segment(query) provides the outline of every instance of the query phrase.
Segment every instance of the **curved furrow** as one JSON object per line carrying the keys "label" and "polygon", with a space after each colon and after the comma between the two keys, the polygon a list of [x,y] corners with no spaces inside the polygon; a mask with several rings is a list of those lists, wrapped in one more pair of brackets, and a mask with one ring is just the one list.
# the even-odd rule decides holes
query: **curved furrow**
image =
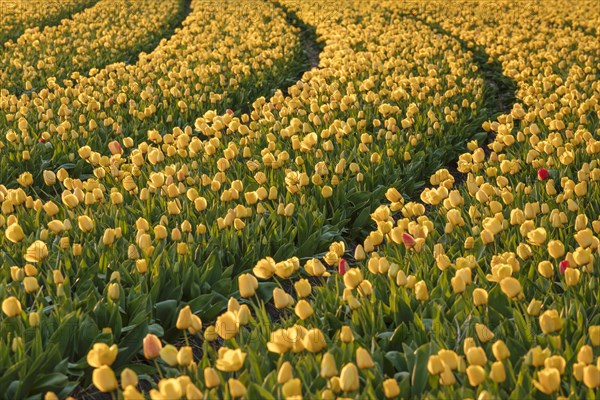
{"label": "curved furrow", "polygon": [[15,40],[5,43],[0,56],[0,89],[5,97],[7,93],[28,94],[33,90],[41,91],[53,82],[60,84],[66,79],[75,79],[80,74],[86,74],[91,70],[102,68],[108,64],[124,60],[155,43],[184,17],[184,0],[172,0],[157,2],[153,0],[127,1],[113,1],[101,0],[93,6],[73,15],[71,19],[63,19],[59,25],[28,30]]}
{"label": "curved furrow", "polygon": [[38,1],[20,0],[2,0],[0,3],[0,16],[2,24],[0,26],[0,46],[10,40],[15,40],[27,30],[43,29],[45,27],[59,24],[63,18],[67,18],[96,3],[99,0],[69,0],[65,1],[45,0]]}

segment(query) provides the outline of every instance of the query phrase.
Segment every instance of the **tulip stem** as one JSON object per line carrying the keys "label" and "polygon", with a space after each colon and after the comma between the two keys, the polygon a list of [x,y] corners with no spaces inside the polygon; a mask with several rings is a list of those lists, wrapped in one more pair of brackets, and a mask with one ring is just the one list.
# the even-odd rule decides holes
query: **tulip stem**
{"label": "tulip stem", "polygon": [[164,379],[164,377],[161,369],[156,358],[154,360],[154,364],[156,368],[161,379]]}

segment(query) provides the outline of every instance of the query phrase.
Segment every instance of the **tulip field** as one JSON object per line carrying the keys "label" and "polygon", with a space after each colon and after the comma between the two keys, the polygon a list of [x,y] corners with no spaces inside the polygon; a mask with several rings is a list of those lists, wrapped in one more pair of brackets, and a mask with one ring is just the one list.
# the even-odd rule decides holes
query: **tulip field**
{"label": "tulip field", "polygon": [[597,1],[369,0],[0,0],[0,399],[155,399],[600,399],[600,5]]}

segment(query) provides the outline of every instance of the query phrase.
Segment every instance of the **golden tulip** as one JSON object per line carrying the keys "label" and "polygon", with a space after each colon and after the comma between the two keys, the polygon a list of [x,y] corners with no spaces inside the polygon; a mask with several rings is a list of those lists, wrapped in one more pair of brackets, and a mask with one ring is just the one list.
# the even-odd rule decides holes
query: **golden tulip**
{"label": "golden tulip", "polygon": [[465,291],[466,287],[465,283],[462,278],[458,277],[460,276],[456,276],[452,278],[451,279],[451,285],[453,289],[453,293],[457,294]]}
{"label": "golden tulip", "polygon": [[352,331],[350,327],[346,325],[345,325],[341,327],[340,336],[340,340],[344,343],[350,343],[354,341],[354,336]]}
{"label": "golden tulip", "polygon": [[554,275],[554,268],[551,262],[549,261],[543,261],[538,264],[538,265],[537,269],[538,273],[544,277],[549,279],[550,278]]}
{"label": "golden tulip", "polygon": [[583,368],[583,381],[586,386],[591,389],[595,389],[600,387],[600,370],[597,366],[593,365],[589,365]]}
{"label": "golden tulip", "polygon": [[228,372],[233,372],[238,371],[242,367],[246,357],[246,353],[242,352],[239,348],[235,350],[224,347],[221,347],[218,352],[218,358],[216,362],[216,368],[221,371]]}
{"label": "golden tulip", "polygon": [[248,274],[243,274],[238,277],[238,283],[240,295],[245,298],[253,296],[258,288],[258,282],[255,276]]}
{"label": "golden tulip", "polygon": [[504,366],[502,362],[501,361],[497,361],[492,364],[492,365],[490,373],[490,378],[496,383],[503,383],[506,379],[506,374]]}
{"label": "golden tulip", "polygon": [[89,232],[94,228],[94,224],[91,218],[86,215],[84,215],[78,217],[78,225],[80,229],[84,232],[88,233]]}
{"label": "golden tulip", "polygon": [[581,230],[574,235],[575,240],[576,240],[580,247],[585,248],[592,246],[592,245],[594,241],[594,236],[592,230],[588,228],[586,228]]}
{"label": "golden tulip", "polygon": [[118,284],[116,283],[110,283],[108,287],[108,296],[111,300],[116,301],[119,299],[120,295],[120,288]]}
{"label": "golden tulip", "polygon": [[443,364],[447,365],[450,369],[454,370],[458,368],[459,361],[459,357],[458,356],[454,351],[450,350],[443,349],[439,351],[438,350],[438,355],[443,363]]}
{"label": "golden tulip", "polygon": [[449,366],[445,365],[444,366],[444,370],[440,375],[440,379],[439,377],[440,384],[444,386],[448,386],[452,385],[456,383],[456,378],[452,371],[452,370]]}
{"label": "golden tulip", "polygon": [[179,350],[177,354],[177,363],[181,366],[189,366],[194,360],[192,349],[190,346],[184,346],[179,349]]}
{"label": "golden tulip", "polygon": [[361,270],[357,268],[352,268],[347,271],[346,272],[343,277],[344,283],[347,288],[354,289],[363,281],[363,276]]}
{"label": "golden tulip", "polygon": [[302,384],[300,379],[296,378],[295,379],[291,379],[284,383],[282,389],[282,394],[285,399],[293,399],[291,398],[297,399],[302,398]]}
{"label": "golden tulip", "polygon": [[304,267],[306,271],[309,275],[316,276],[321,276],[326,272],[326,268],[325,267],[321,262],[320,260],[314,258],[307,261]]}
{"label": "golden tulip", "polygon": [[228,340],[236,336],[239,331],[239,327],[236,314],[230,311],[227,311],[219,316],[216,321],[215,326],[216,333],[224,340]]}
{"label": "golden tulip", "polygon": [[236,379],[232,378],[228,379],[228,384],[229,392],[232,398],[237,398],[242,397],[246,395],[246,388],[243,383]]}
{"label": "golden tulip", "polygon": [[307,301],[303,299],[297,302],[295,309],[295,314],[302,320],[304,320],[310,317],[314,312],[312,307],[308,301],[307,303]]}
{"label": "golden tulip", "polygon": [[159,356],[162,348],[162,344],[160,340],[156,335],[152,334],[147,334],[143,340],[143,350],[145,358],[149,360],[153,359]]}
{"label": "golden tulip", "polygon": [[123,390],[130,386],[134,387],[138,385],[138,376],[134,371],[129,368],[125,368],[121,373],[121,386]]}
{"label": "golden tulip", "polygon": [[273,291],[273,298],[275,306],[278,309],[286,308],[290,305],[288,296],[286,292],[282,289],[280,288],[275,288]]}
{"label": "golden tulip", "polygon": [[488,292],[484,289],[480,288],[476,288],[473,292],[472,297],[473,295],[473,302],[475,306],[486,305],[488,301]]}
{"label": "golden tulip", "polygon": [[314,328],[307,331],[305,336],[303,337],[302,342],[304,348],[310,352],[319,352],[326,347],[325,337],[322,331],[318,328]]}
{"label": "golden tulip", "polygon": [[28,317],[28,321],[30,326],[33,327],[38,327],[40,324],[40,317],[39,313],[35,312],[31,312]]}
{"label": "golden tulip", "polygon": [[566,365],[566,360],[561,356],[556,355],[546,358],[544,362],[544,366],[547,368],[556,368],[562,376],[563,372],[564,373]]}
{"label": "golden tulip", "polygon": [[164,362],[173,367],[178,365],[177,357],[178,351],[175,346],[168,344],[167,345],[163,347],[160,351],[160,357]]}
{"label": "golden tulip", "polygon": [[327,379],[337,375],[338,371],[336,364],[335,357],[330,353],[325,353],[322,360],[320,374],[322,377]]}
{"label": "golden tulip", "polygon": [[384,395],[388,398],[392,398],[398,396],[400,393],[400,388],[397,381],[393,378],[389,378],[384,381],[383,382]]}
{"label": "golden tulip", "polygon": [[202,322],[200,318],[196,315],[192,314],[191,317],[191,323],[189,327],[188,328],[188,332],[193,335],[198,333],[201,331],[202,327]]}
{"label": "golden tulip", "polygon": [[356,355],[357,364],[359,368],[364,369],[368,369],[373,367],[374,363],[372,358],[369,352],[365,349],[361,347],[360,346],[357,350]]}
{"label": "golden tulip", "polygon": [[29,246],[24,257],[26,261],[35,263],[42,262],[48,255],[48,249],[45,243],[37,239],[33,244]]}
{"label": "golden tulip", "polygon": [[104,365],[109,366],[113,364],[116,359],[118,351],[118,347],[114,344],[110,347],[104,343],[95,343],[90,351],[88,352],[86,360],[89,365],[95,368],[98,368]]}
{"label": "golden tulip", "polygon": [[204,376],[205,386],[208,388],[212,388],[216,387],[220,385],[220,378],[217,372],[214,368],[208,367],[204,369]]}
{"label": "golden tulip", "polygon": [[547,348],[542,350],[541,346],[537,346],[531,349],[530,349],[526,356],[526,363],[534,366],[535,367],[539,367],[543,365],[545,361],[550,355],[550,350]]}
{"label": "golden tulip", "polygon": [[563,243],[557,240],[553,240],[549,242],[548,243],[548,251],[549,255],[555,259],[558,259],[563,257],[565,253],[565,249]]}
{"label": "golden tulip", "polygon": [[559,315],[557,310],[548,310],[543,313],[539,318],[539,322],[543,333],[547,334],[555,332],[562,328],[563,322]]}
{"label": "golden tulip", "polygon": [[494,338],[494,334],[488,327],[483,324],[481,324],[477,323],[475,327],[476,332],[479,339],[482,343],[485,343],[489,341]]}
{"label": "golden tulip", "polygon": [[437,375],[441,374],[444,370],[444,364],[439,356],[440,355],[431,355],[428,360],[427,366],[428,372],[432,375]]}
{"label": "golden tulip", "polygon": [[580,276],[580,272],[578,269],[572,268],[566,268],[565,273],[564,271],[566,285],[569,286],[576,286],[579,282]]}
{"label": "golden tulip", "polygon": [[559,371],[554,368],[546,368],[537,372],[538,381],[533,381],[535,387],[541,392],[549,395],[555,392],[560,388],[560,384],[561,380]]}
{"label": "golden tulip", "polygon": [[538,316],[541,310],[542,304],[542,302],[538,300],[534,299],[532,299],[528,306],[526,312],[530,315],[534,316]]}
{"label": "golden tulip", "polygon": [[591,364],[593,361],[593,350],[591,346],[587,345],[583,345],[580,349],[577,356],[577,361],[586,365]]}
{"label": "golden tulip", "polygon": [[478,365],[470,365],[466,370],[470,385],[475,387],[480,385],[485,379],[485,372],[484,368]]}
{"label": "golden tulip", "polygon": [[14,296],[7,297],[2,303],[2,310],[5,315],[10,318],[18,316],[21,314],[22,310],[20,301]]}
{"label": "golden tulip", "polygon": [[340,376],[340,386],[342,391],[346,392],[350,392],[357,391],[360,385],[359,378],[358,370],[356,366],[352,363],[347,363],[342,369]]}
{"label": "golden tulip", "polygon": [[534,245],[539,246],[543,245],[546,240],[547,236],[547,231],[543,228],[538,228],[534,230],[533,230],[526,234],[529,242]]}
{"label": "golden tulip", "polygon": [[500,281],[500,286],[503,293],[508,297],[512,299],[516,298],[520,296],[522,292],[522,288],[520,282],[516,278],[510,277],[506,277]]}
{"label": "golden tulip", "polygon": [[39,284],[36,277],[25,277],[23,281],[23,283],[26,293],[30,294],[36,292],[39,288]]}
{"label": "golden tulip", "polygon": [[292,367],[289,361],[285,361],[281,366],[278,371],[277,380],[278,384],[283,384],[287,382],[293,378]]}
{"label": "golden tulip", "polygon": [[312,289],[310,282],[306,279],[301,279],[294,283],[294,287],[297,295],[300,298],[304,298],[310,296]]}
{"label": "golden tulip", "polygon": [[424,281],[421,280],[415,284],[415,296],[417,300],[422,301],[426,301],[429,297],[429,295],[427,287]]}
{"label": "golden tulip", "polygon": [[271,257],[267,257],[267,258],[260,260],[256,265],[253,270],[255,276],[261,279],[270,279],[274,275],[275,271],[275,261]]}
{"label": "golden tulip", "polygon": [[508,348],[505,343],[501,340],[498,340],[493,344],[492,349],[494,356],[496,360],[501,361],[510,357],[510,352]]}
{"label": "golden tulip", "polygon": [[17,243],[21,241],[26,237],[22,228],[19,224],[15,222],[7,227],[5,231],[5,237],[10,241],[14,243]]}
{"label": "golden tulip", "polygon": [[466,355],[468,361],[470,365],[477,365],[484,366],[487,362],[487,357],[483,348],[479,347],[474,347],[469,349]]}
{"label": "golden tulip", "polygon": [[98,390],[104,393],[112,392],[114,390],[118,388],[118,383],[115,375],[113,370],[108,366],[104,365],[94,370],[92,376],[93,383]]}

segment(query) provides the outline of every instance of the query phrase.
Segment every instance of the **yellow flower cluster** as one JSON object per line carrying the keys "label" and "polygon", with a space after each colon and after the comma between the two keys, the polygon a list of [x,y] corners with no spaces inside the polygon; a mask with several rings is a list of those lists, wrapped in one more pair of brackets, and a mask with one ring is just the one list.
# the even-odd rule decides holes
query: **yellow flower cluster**
{"label": "yellow flower cluster", "polygon": [[42,29],[27,30],[15,40],[5,43],[0,58],[0,90],[18,91],[35,89],[40,90],[46,87],[48,78],[60,84],[63,79],[76,79],[79,73],[86,74],[92,68],[122,60],[132,45],[139,49],[143,49],[172,22],[182,6],[182,1],[172,0],[159,2],[146,0],[132,1],[117,3],[113,1],[101,0],[94,5],[74,15],[69,19],[62,20],[60,24]]}
{"label": "yellow flower cluster", "polygon": [[2,16],[2,24],[0,27],[0,43],[2,44],[11,39],[15,39],[21,35],[24,31],[30,29],[34,30],[44,26],[53,25],[61,21],[60,20],[89,6],[98,0],[68,0],[64,1],[44,0],[34,2],[26,0],[3,0],[0,4],[0,12]]}
{"label": "yellow flower cluster", "polygon": [[[570,13],[559,0],[521,10],[518,4],[462,1],[406,3],[389,0],[242,2],[197,1],[180,29],[133,65],[115,64],[72,76],[72,82],[52,82],[23,96],[2,92],[0,124],[6,127],[0,146],[0,239],[2,311],[0,372],[13,376],[9,364],[32,365],[47,345],[52,359],[86,360],[96,389],[128,399],[144,399],[130,361],[143,357],[161,378],[146,395],[153,399],[262,398],[274,393],[283,398],[522,398],[538,392],[554,396],[590,397],[600,385],[600,331],[596,306],[600,253],[600,168],[598,59],[600,47],[585,16],[594,6],[587,0]],[[317,65],[286,90],[256,98],[279,73],[288,78],[306,42],[290,23],[312,27],[323,46]],[[180,3],[133,3],[130,7],[148,7],[160,21]],[[83,31],[73,30],[82,54],[116,36],[88,39]],[[515,100],[490,97],[489,89],[515,84]],[[151,30],[148,19],[135,15],[136,27],[128,40]],[[59,361],[45,372],[79,382]],[[102,0],[94,8],[107,30],[110,5]],[[20,82],[20,73],[7,69],[0,81]],[[10,50],[17,54],[30,39],[27,32]],[[19,166],[15,173],[4,167],[11,163]]]}

